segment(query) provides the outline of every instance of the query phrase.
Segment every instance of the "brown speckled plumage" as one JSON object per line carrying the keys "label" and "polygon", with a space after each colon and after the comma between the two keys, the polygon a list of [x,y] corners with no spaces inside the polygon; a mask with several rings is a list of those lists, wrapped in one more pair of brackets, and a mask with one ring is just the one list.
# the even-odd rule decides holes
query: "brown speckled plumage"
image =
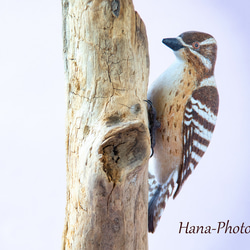
{"label": "brown speckled plumage", "polygon": [[154,232],[162,212],[165,207],[166,201],[170,196],[176,197],[180,190],[181,186],[197,165],[209,144],[215,125],[218,110],[219,98],[213,75],[216,58],[217,48],[216,42],[212,36],[208,34],[200,32],[185,32],[175,39],[164,39],[163,42],[168,46],[174,50],[178,60],[151,85],[148,94],[148,98],[153,104],[157,113],[157,118],[162,125],[156,132],[156,144],[154,150],[155,154],[154,159],[155,177],[150,173],[149,184],[149,231]]}

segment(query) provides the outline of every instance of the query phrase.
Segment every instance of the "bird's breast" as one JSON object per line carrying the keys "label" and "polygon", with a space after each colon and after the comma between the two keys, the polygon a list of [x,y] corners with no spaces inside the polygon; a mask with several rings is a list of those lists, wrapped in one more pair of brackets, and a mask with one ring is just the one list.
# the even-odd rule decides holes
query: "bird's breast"
{"label": "bird's breast", "polygon": [[[168,178],[172,171],[180,167],[182,163],[183,137],[183,119],[185,106],[192,93],[195,88],[196,79],[195,74],[187,65],[183,65],[183,67],[172,68],[172,72],[165,72],[166,76],[161,78],[158,87],[155,86],[156,92],[152,95],[151,100],[156,109],[158,119],[161,123],[161,127],[157,130],[156,135],[155,155],[156,159],[156,175],[159,182],[164,183]],[[165,82],[161,81],[164,79]]]}

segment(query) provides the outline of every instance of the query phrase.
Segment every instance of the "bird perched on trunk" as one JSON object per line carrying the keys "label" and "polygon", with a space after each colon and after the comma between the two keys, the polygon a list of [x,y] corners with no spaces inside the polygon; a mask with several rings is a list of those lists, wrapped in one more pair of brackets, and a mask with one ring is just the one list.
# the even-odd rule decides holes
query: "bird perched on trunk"
{"label": "bird perched on trunk", "polygon": [[214,69],[216,60],[217,46],[215,39],[211,35],[201,32],[186,32],[175,38],[171,38],[163,39],[163,43],[174,51],[177,60],[154,82],[151,85],[148,92],[148,98],[152,103],[157,113],[157,119],[162,126],[155,133],[155,137],[156,144],[154,150],[154,175],[149,172],[149,193],[148,216],[148,226],[149,232],[154,232],[162,212],[165,207],[165,203],[169,197],[175,198],[187,177],[192,173],[209,145],[215,125],[218,111],[219,99],[214,77]]}

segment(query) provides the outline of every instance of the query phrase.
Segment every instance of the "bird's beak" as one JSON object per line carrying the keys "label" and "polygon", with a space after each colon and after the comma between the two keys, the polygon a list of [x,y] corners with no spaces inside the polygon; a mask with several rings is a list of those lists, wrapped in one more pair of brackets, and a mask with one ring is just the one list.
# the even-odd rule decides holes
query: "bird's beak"
{"label": "bird's beak", "polygon": [[184,48],[184,47],[180,41],[178,39],[174,38],[166,38],[162,40],[163,43],[170,48],[175,51],[177,51],[182,48]]}

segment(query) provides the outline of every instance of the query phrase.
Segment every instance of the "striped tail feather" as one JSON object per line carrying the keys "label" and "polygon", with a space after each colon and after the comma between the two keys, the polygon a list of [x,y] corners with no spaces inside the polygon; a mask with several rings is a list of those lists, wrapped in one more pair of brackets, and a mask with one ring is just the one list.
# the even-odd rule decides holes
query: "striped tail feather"
{"label": "striped tail feather", "polygon": [[148,213],[148,231],[152,233],[154,233],[162,214],[165,208],[167,200],[171,197],[174,192],[175,192],[177,183],[178,175],[177,171],[174,171],[166,182],[163,184],[158,183],[154,175],[149,172],[149,176],[148,180],[149,184]]}

